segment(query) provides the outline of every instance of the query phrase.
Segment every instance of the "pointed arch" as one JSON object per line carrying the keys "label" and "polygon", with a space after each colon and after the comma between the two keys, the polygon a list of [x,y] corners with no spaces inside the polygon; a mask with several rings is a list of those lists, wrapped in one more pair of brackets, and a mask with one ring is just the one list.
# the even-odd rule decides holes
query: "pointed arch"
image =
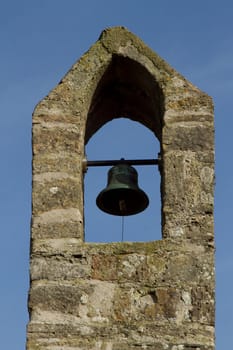
{"label": "pointed arch", "polygon": [[[57,86],[36,107],[33,116],[33,197],[32,203],[34,222],[41,222],[57,229],[60,225],[60,210],[67,224],[61,235],[74,237],[83,242],[83,170],[82,163],[85,156],[85,145],[93,134],[109,120],[119,117],[127,117],[141,123],[150,129],[160,141],[162,157],[162,209],[163,237],[171,237],[184,234],[188,221],[187,216],[182,215],[184,206],[187,212],[194,213],[201,209],[211,213],[213,209],[212,195],[203,194],[201,185],[197,188],[183,178],[187,172],[191,174],[194,182],[199,183],[199,170],[204,159],[200,154],[208,151],[213,155],[213,108],[211,98],[195,87],[177,72],[133,34],[123,27],[115,27],[103,31],[99,39],[90,49],[70,70]],[[32,229],[33,235],[39,231],[36,223]],[[53,220],[52,225],[49,218],[52,214]],[[46,234],[54,229],[46,230]]]}
{"label": "pointed arch", "polygon": [[114,54],[110,63],[101,78],[94,92],[87,118],[85,142],[88,142],[89,138],[102,126],[107,122],[115,118],[122,117],[126,117],[132,120],[137,121],[147,127],[161,140],[162,125],[162,121],[164,110],[164,98],[162,90],[154,77],[148,71],[145,67],[133,59],[119,55]]}

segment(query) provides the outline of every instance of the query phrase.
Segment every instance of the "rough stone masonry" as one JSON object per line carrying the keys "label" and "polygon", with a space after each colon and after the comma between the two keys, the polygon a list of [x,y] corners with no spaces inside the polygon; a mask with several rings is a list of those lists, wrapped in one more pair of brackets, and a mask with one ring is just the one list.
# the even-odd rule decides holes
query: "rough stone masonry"
{"label": "rough stone masonry", "polygon": [[[27,330],[27,350],[136,350],[140,349],[157,350],[214,350],[214,315],[215,305],[213,212],[214,162],[214,141],[213,106],[211,98],[194,86],[172,68],[138,38],[123,27],[114,27],[103,31],[98,41],[80,58],[55,88],[36,106],[33,116],[33,180],[32,205],[31,247],[29,307],[30,319]],[[83,169],[82,163],[85,156],[85,145],[95,132],[107,122],[118,117],[125,117],[139,122],[150,129],[159,140],[161,147],[161,207],[162,239],[150,242],[121,242],[98,244],[85,242],[84,232]],[[100,234],[100,228],[96,227],[96,235]]]}

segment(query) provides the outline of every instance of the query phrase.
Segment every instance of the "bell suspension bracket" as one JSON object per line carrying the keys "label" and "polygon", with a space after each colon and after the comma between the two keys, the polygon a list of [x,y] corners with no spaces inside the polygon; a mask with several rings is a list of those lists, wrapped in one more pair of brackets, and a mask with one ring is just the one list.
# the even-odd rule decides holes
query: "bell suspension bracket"
{"label": "bell suspension bracket", "polygon": [[139,165],[137,166],[144,165],[159,165],[157,166],[161,167],[161,156],[159,152],[157,159],[126,159],[122,158],[119,160],[93,160],[89,161],[86,159],[83,160],[83,172],[86,172],[88,168],[88,167],[101,166],[112,166],[120,164],[135,165]]}

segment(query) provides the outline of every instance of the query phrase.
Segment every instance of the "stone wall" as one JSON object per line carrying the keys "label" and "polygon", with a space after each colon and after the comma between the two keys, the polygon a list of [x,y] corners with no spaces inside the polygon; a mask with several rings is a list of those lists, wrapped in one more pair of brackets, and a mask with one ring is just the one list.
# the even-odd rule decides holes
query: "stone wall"
{"label": "stone wall", "polygon": [[[80,60],[76,63],[62,80],[36,108],[33,115],[33,179],[31,245],[31,282],[29,296],[30,319],[27,332],[27,350],[85,350],[89,349],[114,350],[127,349],[186,350],[214,350],[214,250],[213,223],[214,151],[213,108],[211,98],[199,90],[173,69],[134,35],[121,26],[103,31],[100,38]],[[85,243],[83,209],[83,160],[85,156],[85,145],[95,132],[109,120],[122,116],[138,121],[150,129],[160,141],[162,161],[161,167],[162,240],[149,242],[95,244]]]}

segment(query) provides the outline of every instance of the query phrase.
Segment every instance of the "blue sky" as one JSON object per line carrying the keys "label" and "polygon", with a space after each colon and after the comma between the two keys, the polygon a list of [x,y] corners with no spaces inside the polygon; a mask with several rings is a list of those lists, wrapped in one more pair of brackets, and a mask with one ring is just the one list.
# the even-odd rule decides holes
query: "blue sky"
{"label": "blue sky", "polygon": [[[232,163],[233,95],[233,47],[232,43],[233,31],[233,2],[229,0],[198,0],[194,1],[176,0],[120,0],[116,1],[106,0],[62,0],[20,0],[2,0],[0,7],[0,34],[1,56],[0,102],[1,182],[0,193],[2,250],[0,256],[1,277],[0,300],[1,348],[5,350],[24,349],[28,317],[27,310],[27,296],[29,285],[29,257],[31,202],[31,115],[36,104],[56,85],[71,66],[96,40],[103,28],[122,24],[137,35],[172,66],[198,87],[213,97],[215,105],[216,153],[215,230],[216,234],[217,306],[216,322],[217,350],[233,348],[233,257],[232,253],[233,237],[231,230],[233,209]],[[148,130],[134,123],[119,120],[108,125],[93,137],[87,147],[88,158],[95,159],[127,157],[146,158],[157,156],[158,145]],[[151,196],[151,207],[137,219],[127,219],[125,223],[125,240],[159,239],[161,235],[160,231],[159,192],[156,184],[159,180],[156,168],[138,169],[140,186]],[[86,224],[87,240],[121,240],[121,223],[118,218],[100,216],[93,204],[96,195],[106,184],[106,170],[88,170],[86,181],[86,221],[90,223],[89,214],[95,225]],[[110,137],[112,145],[111,151],[107,146]],[[143,146],[138,147],[138,139],[143,140]],[[121,134],[120,142],[118,137],[113,141],[117,132]],[[157,233],[151,230],[158,227]],[[129,144],[129,132],[132,136]]]}

